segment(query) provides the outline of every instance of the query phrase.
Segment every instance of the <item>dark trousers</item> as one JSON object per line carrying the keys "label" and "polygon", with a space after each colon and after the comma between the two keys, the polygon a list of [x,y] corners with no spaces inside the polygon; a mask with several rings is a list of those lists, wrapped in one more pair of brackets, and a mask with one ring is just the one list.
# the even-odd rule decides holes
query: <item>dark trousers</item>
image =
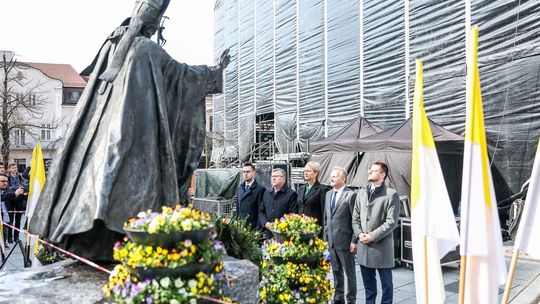
{"label": "dark trousers", "polygon": [[356,301],[357,288],[356,283],[356,273],[354,256],[355,255],[348,250],[344,250],[332,248],[329,249],[330,254],[330,258],[334,281],[334,286],[335,290],[334,295],[334,303],[345,303],[344,298],[345,286],[344,273],[347,278],[347,293],[346,295],[347,303],[355,303]]}
{"label": "dark trousers", "polygon": [[[23,205],[20,201],[16,203],[12,203],[8,204],[8,210],[11,211],[17,211],[17,213],[10,212],[9,214],[10,220],[10,224],[17,228],[21,228],[21,219],[22,215],[21,211],[24,211]],[[15,241],[19,239],[19,232],[18,230],[12,231],[15,230],[9,227],[7,229],[7,239],[10,241],[15,240]]]}
{"label": "dark trousers", "polygon": [[378,271],[381,282],[382,290],[382,297],[381,304],[389,304],[393,303],[393,291],[392,272],[392,268],[370,268],[360,265],[361,273],[365,290],[366,304],[376,304],[377,288],[376,271]]}

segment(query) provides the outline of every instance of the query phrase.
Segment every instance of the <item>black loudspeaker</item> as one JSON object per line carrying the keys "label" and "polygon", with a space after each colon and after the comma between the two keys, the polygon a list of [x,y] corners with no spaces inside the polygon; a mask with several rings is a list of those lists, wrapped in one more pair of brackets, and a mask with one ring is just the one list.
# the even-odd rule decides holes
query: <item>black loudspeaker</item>
{"label": "black loudspeaker", "polygon": [[270,188],[271,186],[271,173],[273,166],[270,164],[257,164],[255,165],[256,169],[256,179],[259,184],[266,188]]}
{"label": "black loudspeaker", "polygon": [[[410,218],[400,218],[401,234],[401,262],[404,262],[409,269],[413,269],[412,237],[411,232],[411,222]],[[446,254],[441,260],[441,265],[449,264],[450,263],[459,262],[461,257],[459,251],[459,245],[453,250]],[[459,228],[459,220],[460,219],[456,218],[457,224]]]}

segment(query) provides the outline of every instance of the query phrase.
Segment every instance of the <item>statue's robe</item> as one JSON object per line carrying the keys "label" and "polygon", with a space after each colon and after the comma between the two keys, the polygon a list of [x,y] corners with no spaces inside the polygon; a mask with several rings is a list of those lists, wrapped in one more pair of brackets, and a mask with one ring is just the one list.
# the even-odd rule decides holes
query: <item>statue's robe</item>
{"label": "statue's robe", "polygon": [[123,238],[123,223],[141,211],[149,209],[159,212],[164,205],[173,206],[186,198],[191,174],[198,164],[204,144],[205,130],[205,98],[208,94],[222,92],[222,77],[220,69],[204,66],[191,66],[175,61],[156,43],[145,37],[137,37],[129,49],[121,70],[113,82],[107,82],[99,79],[99,75],[104,72],[110,62],[120,35],[113,33],[101,48],[88,83],[78,103],[75,115],[53,161],[52,167],[30,223],[31,232],[60,245],[67,250],[94,260],[106,261],[111,260],[113,243]]}

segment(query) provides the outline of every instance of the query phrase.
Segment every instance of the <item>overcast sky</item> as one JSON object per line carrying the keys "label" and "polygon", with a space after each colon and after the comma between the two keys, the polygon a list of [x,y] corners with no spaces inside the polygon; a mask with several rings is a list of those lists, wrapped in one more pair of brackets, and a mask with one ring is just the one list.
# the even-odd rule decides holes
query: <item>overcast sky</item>
{"label": "overcast sky", "polygon": [[[0,30],[0,50],[15,51],[18,61],[71,64],[80,73],[92,60],[105,39],[124,19],[130,16],[136,0],[5,0],[1,4]],[[167,40],[165,48],[172,57],[179,61],[190,64],[202,64],[213,65],[213,16],[214,0],[172,0],[165,15],[171,18],[164,23],[166,28],[164,35]]]}

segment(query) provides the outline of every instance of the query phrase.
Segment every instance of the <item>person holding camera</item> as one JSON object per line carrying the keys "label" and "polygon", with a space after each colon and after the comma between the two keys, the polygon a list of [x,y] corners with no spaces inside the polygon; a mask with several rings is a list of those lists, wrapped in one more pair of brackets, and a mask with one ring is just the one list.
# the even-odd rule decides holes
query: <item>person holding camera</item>
{"label": "person holding camera", "polygon": [[[29,185],[28,180],[24,178],[18,172],[16,163],[9,163],[8,169],[9,189],[15,194],[6,199],[6,204],[9,210],[10,222],[15,228],[20,228],[21,226],[22,211],[26,210],[27,199],[29,190]],[[19,231],[9,228],[7,234],[8,243],[18,242],[19,238]]]}

